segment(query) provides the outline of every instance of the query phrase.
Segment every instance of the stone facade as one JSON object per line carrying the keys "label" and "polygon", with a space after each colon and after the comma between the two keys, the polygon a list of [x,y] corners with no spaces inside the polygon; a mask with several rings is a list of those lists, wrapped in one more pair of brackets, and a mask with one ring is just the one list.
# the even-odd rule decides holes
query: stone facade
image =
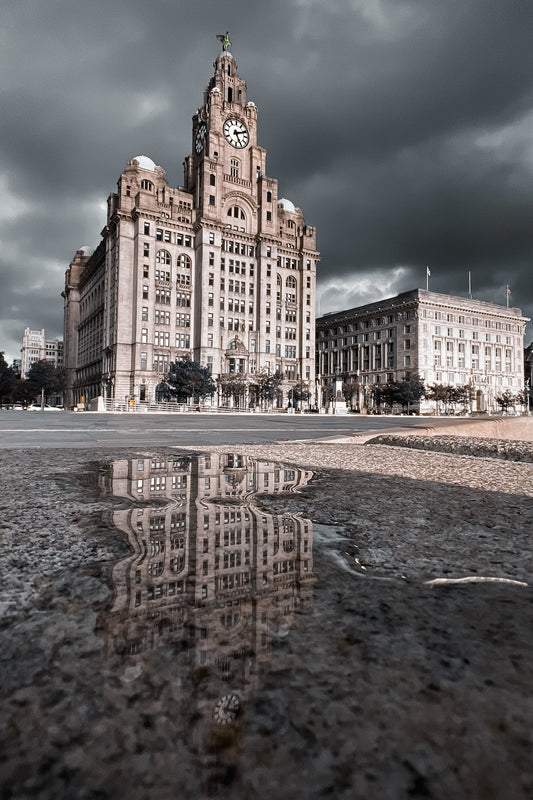
{"label": "stone facade", "polygon": [[286,404],[291,388],[301,381],[314,387],[315,286],[317,258],[315,229],[305,224],[303,213],[288,200],[278,198],[278,181],[266,176],[266,151],[257,144],[257,107],[246,98],[246,84],[238,74],[236,60],[224,50],[214,64],[215,71],[192,124],[192,153],[184,162],[184,187],[170,188],[164,170],[144,155],[131,160],[118,180],[118,192],[109,196],[107,222],[101,243],[93,255],[84,249],[77,252],[67,271],[64,291],[67,392],[66,406],[102,395],[120,401],[152,402],[158,400],[158,389],[172,361],[189,357],[210,368],[214,378],[240,372],[251,385],[256,374],[280,371],[284,376],[280,405]]}
{"label": "stone facade", "polygon": [[[524,386],[523,340],[527,318],[523,317],[520,309],[501,306],[481,301],[416,289],[384,300],[348,310],[327,314],[317,320],[317,378],[321,399],[327,397],[329,388],[339,381],[352,381],[355,387],[352,403],[356,410],[371,408],[371,390],[376,384],[402,381],[416,375],[428,386],[439,384],[472,387],[472,410],[493,412],[497,410],[494,396],[507,390],[518,394]],[[433,408],[426,402],[420,409],[429,411]]]}
{"label": "stone facade", "polygon": [[21,354],[21,377],[26,378],[32,364],[43,359],[57,367],[63,367],[63,340],[47,340],[45,336],[45,329],[33,330],[27,327],[24,332]]}

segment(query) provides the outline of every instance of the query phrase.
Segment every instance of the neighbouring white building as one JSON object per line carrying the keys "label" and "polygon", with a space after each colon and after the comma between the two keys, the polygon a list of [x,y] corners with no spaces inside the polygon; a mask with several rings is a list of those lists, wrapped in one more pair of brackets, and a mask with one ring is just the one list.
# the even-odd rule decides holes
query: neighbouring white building
{"label": "neighbouring white building", "polygon": [[[335,381],[351,381],[358,386],[356,404],[360,410],[369,406],[372,388],[377,384],[402,381],[418,375],[427,387],[438,384],[472,387],[472,410],[492,412],[499,409],[494,397],[507,390],[517,394],[524,389],[524,334],[527,321],[519,308],[501,306],[479,300],[416,289],[374,303],[325,315],[317,320],[317,379],[320,395],[327,398]],[[427,401],[422,401],[421,411],[430,411],[434,407]]]}
{"label": "neighbouring white building", "polygon": [[52,340],[47,340],[45,336],[45,330],[34,330],[27,327],[24,332],[21,353],[21,377],[26,378],[32,364],[39,361],[44,360],[52,364],[56,367],[63,367],[63,341],[58,339]]}

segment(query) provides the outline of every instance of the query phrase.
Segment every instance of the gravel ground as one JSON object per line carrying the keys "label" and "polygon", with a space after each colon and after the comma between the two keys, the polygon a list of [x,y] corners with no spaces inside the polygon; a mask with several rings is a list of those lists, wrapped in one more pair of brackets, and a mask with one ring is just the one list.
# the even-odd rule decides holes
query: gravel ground
{"label": "gravel ground", "polygon": [[[270,514],[297,514],[313,520],[315,585],[312,607],[301,613],[291,632],[273,641],[270,660],[259,674],[240,733],[217,741],[219,778],[209,790],[200,776],[215,758],[213,752],[198,755],[187,735],[195,727],[175,699],[183,656],[160,650],[153,674],[131,682],[108,665],[101,633],[113,601],[112,567],[129,552],[123,535],[109,525],[109,511],[129,507],[129,501],[100,496],[97,479],[112,459],[137,456],[133,451],[27,451],[2,453],[0,603],[2,696],[0,782],[1,798],[120,800],[217,797],[246,798],[384,798],[528,798],[533,796],[531,666],[533,658],[532,525],[533,465],[391,446],[313,443],[232,447],[251,457],[314,469],[317,477],[297,494],[262,496],[255,501]],[[191,694],[201,692],[202,675],[195,671],[187,685]],[[197,448],[217,453],[229,448]]]}
{"label": "gravel ground", "polygon": [[486,438],[480,438],[445,435],[424,436],[416,435],[390,435],[386,434],[365,440],[367,444],[379,445],[378,444],[449,453],[507,460],[520,462],[533,463],[533,442],[527,442]]}

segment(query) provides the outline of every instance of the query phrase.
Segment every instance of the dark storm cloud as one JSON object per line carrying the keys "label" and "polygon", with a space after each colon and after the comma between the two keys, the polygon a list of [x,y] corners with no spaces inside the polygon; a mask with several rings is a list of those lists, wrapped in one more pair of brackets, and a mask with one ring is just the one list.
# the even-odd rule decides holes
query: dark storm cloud
{"label": "dark storm cloud", "polygon": [[190,150],[190,119],[201,102],[219,48],[213,36],[229,28],[240,72],[248,83],[248,96],[259,106],[259,142],[268,150],[268,174],[279,179],[280,193],[302,208],[309,223],[317,226],[322,259],[319,275],[322,311],[362,303],[425,283],[425,264],[432,264],[431,289],[465,294],[469,268],[477,297],[505,303],[505,285],[512,284],[512,302],[533,313],[531,270],[533,187],[533,147],[529,137],[533,112],[533,9],[529,3],[504,0],[434,0],[272,0],[268,3],[160,0],[147,4],[138,0],[28,0],[8,3],[2,14],[0,152],[1,226],[0,347],[16,356],[24,327],[45,328],[50,336],[61,335],[63,273],[77,247],[96,244],[105,220],[105,200],[129,158],[144,152],[165,168],[171,184],[182,183],[182,161]]}

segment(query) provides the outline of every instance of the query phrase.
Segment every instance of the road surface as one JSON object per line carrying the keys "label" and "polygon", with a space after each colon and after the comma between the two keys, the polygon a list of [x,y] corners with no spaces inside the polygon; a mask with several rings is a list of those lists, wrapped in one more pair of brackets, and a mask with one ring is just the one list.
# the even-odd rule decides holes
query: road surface
{"label": "road surface", "polygon": [[221,414],[193,413],[187,414],[81,413],[55,411],[12,411],[0,411],[0,449],[104,447],[135,447],[141,445],[163,444],[178,447],[210,444],[271,443],[286,441],[301,441],[376,431],[376,435],[388,429],[434,424],[435,420],[415,417],[349,415],[343,416],[276,414]]}

